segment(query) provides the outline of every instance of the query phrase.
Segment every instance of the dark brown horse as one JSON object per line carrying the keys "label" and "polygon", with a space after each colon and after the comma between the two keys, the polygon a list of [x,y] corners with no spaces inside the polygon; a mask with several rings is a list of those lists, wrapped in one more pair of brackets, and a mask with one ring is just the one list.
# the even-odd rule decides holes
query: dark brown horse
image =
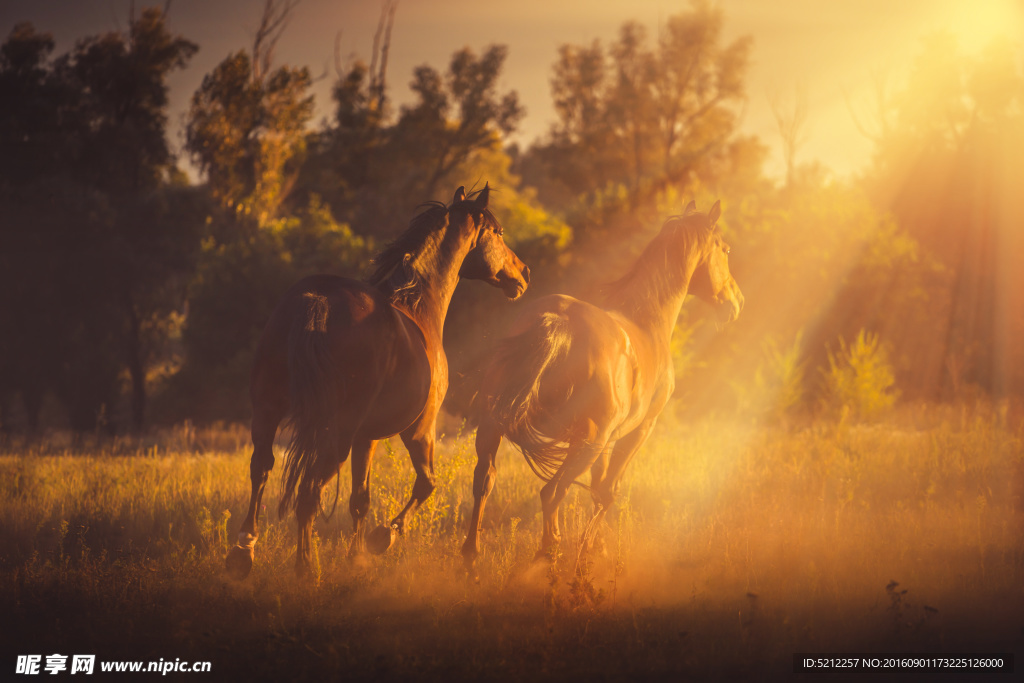
{"label": "dark brown horse", "polygon": [[449,206],[433,202],[412,221],[407,231],[375,258],[377,269],[367,282],[329,275],[310,276],[291,287],[273,313],[257,348],[251,379],[253,453],[250,468],[252,491],[247,516],[240,529],[238,545],[226,556],[229,573],[243,579],[251,569],[262,494],[275,460],[271,447],[280,421],[290,415],[294,432],[285,467],[285,490],[278,509],[282,515],[294,508],[298,522],[297,571],[301,574],[310,570],[312,521],[320,508],[321,491],[351,453],[352,485],[350,511],[354,524],[353,555],[365,548],[362,523],[370,504],[368,485],[372,455],[379,439],[399,434],[409,452],[417,475],[410,501],[392,522],[385,541],[377,540],[380,552],[386,549],[395,533],[404,531],[407,517],[427,499],[434,488],[433,461],[436,418],[448,386],[447,360],[442,345],[443,323],[459,277],[482,280],[502,289],[509,299],[516,299],[528,288],[529,270],[503,242],[501,227],[488,209],[488,187],[470,200],[460,186]]}
{"label": "dark brown horse", "polygon": [[538,558],[545,557],[559,540],[557,510],[570,485],[589,468],[595,511],[583,543],[586,550],[594,530],[615,500],[621,475],[649,434],[675,387],[669,340],[688,290],[718,308],[721,321],[734,321],[743,307],[743,297],[728,268],[728,248],[716,227],[721,207],[717,201],[708,214],[697,212],[692,201],[681,216],[670,218],[624,278],[611,285],[610,304],[606,310],[566,295],[541,297],[523,311],[507,337],[500,342],[485,375],[478,399],[480,422],[476,438],[477,462],[474,479],[475,502],[463,555],[470,573],[479,551],[478,535],[484,506],[495,480],[495,456],[503,435],[521,450],[534,472],[547,482],[542,488],[543,536]]}

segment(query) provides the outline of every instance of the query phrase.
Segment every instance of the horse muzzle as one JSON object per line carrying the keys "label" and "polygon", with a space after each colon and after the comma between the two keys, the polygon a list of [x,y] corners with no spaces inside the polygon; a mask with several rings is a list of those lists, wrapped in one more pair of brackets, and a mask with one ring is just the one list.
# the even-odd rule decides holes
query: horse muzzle
{"label": "horse muzzle", "polygon": [[528,267],[524,265],[520,274],[504,276],[500,285],[507,298],[514,301],[521,297],[528,288],[530,279],[530,271]]}
{"label": "horse muzzle", "polygon": [[722,299],[716,308],[720,324],[727,324],[737,320],[743,308],[745,302],[743,296],[738,287],[733,286],[728,293],[728,297]]}

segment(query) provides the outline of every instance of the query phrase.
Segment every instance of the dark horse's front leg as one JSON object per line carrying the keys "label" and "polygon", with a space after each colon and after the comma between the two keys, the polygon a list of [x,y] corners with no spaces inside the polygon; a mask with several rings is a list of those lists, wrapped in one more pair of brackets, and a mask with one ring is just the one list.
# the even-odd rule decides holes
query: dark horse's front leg
{"label": "dark horse's front leg", "polygon": [[232,577],[238,580],[246,578],[251,570],[254,558],[254,548],[258,535],[258,519],[263,495],[269,474],[274,465],[273,443],[278,426],[288,409],[283,406],[274,406],[268,409],[254,411],[251,433],[254,448],[250,463],[251,493],[247,515],[242,524],[238,537],[238,544],[230,550],[226,558],[226,569]]}
{"label": "dark horse's front leg", "polygon": [[416,476],[410,500],[400,513],[392,520],[391,527],[400,534],[404,533],[409,515],[414,512],[429,498],[435,488],[433,462],[435,441],[437,409],[433,409],[428,416],[427,410],[417,422],[399,435],[409,452]]}

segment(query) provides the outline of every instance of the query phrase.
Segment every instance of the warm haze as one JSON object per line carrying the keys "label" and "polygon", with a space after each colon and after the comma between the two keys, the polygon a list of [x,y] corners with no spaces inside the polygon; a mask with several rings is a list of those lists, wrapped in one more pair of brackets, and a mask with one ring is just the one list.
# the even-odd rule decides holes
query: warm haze
{"label": "warm haze", "polygon": [[1022,2],[1002,0],[488,2],[399,0],[389,41],[373,42],[382,8],[396,2],[303,0],[8,2],[0,5],[0,669],[25,674],[92,652],[98,674],[141,666],[205,668],[207,680],[409,681],[791,680],[796,655],[907,653],[901,664],[961,655],[977,670],[1024,655],[1024,85]]}
{"label": "warm haze", "polygon": [[[725,11],[727,38],[752,34],[756,43],[747,85],[748,101],[743,128],[774,148],[766,170],[779,177],[784,171],[771,104],[772,97],[789,106],[803,90],[808,104],[807,142],[799,154],[803,161],[817,160],[839,175],[860,171],[871,154],[871,144],[858,130],[851,112],[863,117],[875,104],[873,73],[885,73],[891,86],[899,85],[922,37],[937,31],[950,31],[970,55],[1001,35],[1017,41],[1024,35],[1024,2],[1020,0],[900,0],[843,0],[823,3],[812,0],[723,0],[714,4]],[[477,50],[496,42],[511,48],[502,83],[518,92],[528,112],[514,140],[525,145],[546,134],[554,118],[549,91],[550,70],[560,44],[613,40],[622,22],[635,19],[655,35],[663,21],[686,4],[667,0],[590,0],[494,2],[467,0],[402,0],[396,18],[388,74],[395,103],[409,102],[408,82],[413,68],[420,64],[445,65],[453,50],[466,45]],[[379,3],[349,0],[303,0],[280,43],[278,58],[283,64],[307,65],[321,78],[314,86],[319,116],[327,116],[336,37],[340,31],[341,55],[368,59],[380,9]],[[252,41],[263,0],[174,0],[169,17],[175,29],[203,46],[187,69],[171,76],[171,130],[178,131],[190,97],[205,73],[231,51]],[[84,33],[97,33],[125,26],[131,0],[85,0],[78,2],[11,0],[0,7],[0,31],[7,32],[16,21],[32,20],[38,29],[54,32],[60,52]],[[171,137],[180,146],[178,132]]]}

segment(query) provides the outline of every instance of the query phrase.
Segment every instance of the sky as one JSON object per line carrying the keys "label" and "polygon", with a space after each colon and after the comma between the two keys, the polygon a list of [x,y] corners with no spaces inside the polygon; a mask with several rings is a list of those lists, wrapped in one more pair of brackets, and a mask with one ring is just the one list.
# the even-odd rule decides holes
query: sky
{"label": "sky", "polygon": [[[925,35],[946,29],[958,38],[966,54],[976,52],[1000,32],[1018,43],[1024,38],[1024,0],[720,0],[715,4],[725,12],[725,42],[750,34],[754,40],[741,132],[756,135],[772,149],[765,171],[778,178],[784,169],[771,102],[791,107],[800,91],[806,93],[808,117],[798,162],[819,161],[839,178],[855,174],[869,162],[873,143],[858,130],[853,114],[864,120],[873,103],[873,74],[882,73],[897,87]],[[555,119],[548,83],[559,45],[613,41],[622,23],[632,19],[645,25],[653,38],[666,18],[689,7],[685,0],[400,0],[394,27],[388,73],[391,98],[399,105],[412,99],[408,84],[415,66],[426,63],[444,70],[453,51],[468,46],[479,52],[494,42],[508,45],[509,51],[501,88],[516,90],[527,114],[513,140],[524,146],[544,136]],[[277,48],[276,62],[308,66],[316,78],[317,122],[330,115],[330,89],[334,74],[334,43],[339,31],[342,56],[368,58],[382,3],[372,0],[302,0]],[[171,76],[170,135],[176,149],[183,144],[183,121],[189,98],[207,74],[228,54],[251,45],[264,0],[172,0],[169,16],[170,28],[201,46],[188,68]],[[5,38],[16,23],[27,20],[55,36],[58,54],[72,47],[77,38],[126,27],[131,0],[0,0],[0,30]]]}

